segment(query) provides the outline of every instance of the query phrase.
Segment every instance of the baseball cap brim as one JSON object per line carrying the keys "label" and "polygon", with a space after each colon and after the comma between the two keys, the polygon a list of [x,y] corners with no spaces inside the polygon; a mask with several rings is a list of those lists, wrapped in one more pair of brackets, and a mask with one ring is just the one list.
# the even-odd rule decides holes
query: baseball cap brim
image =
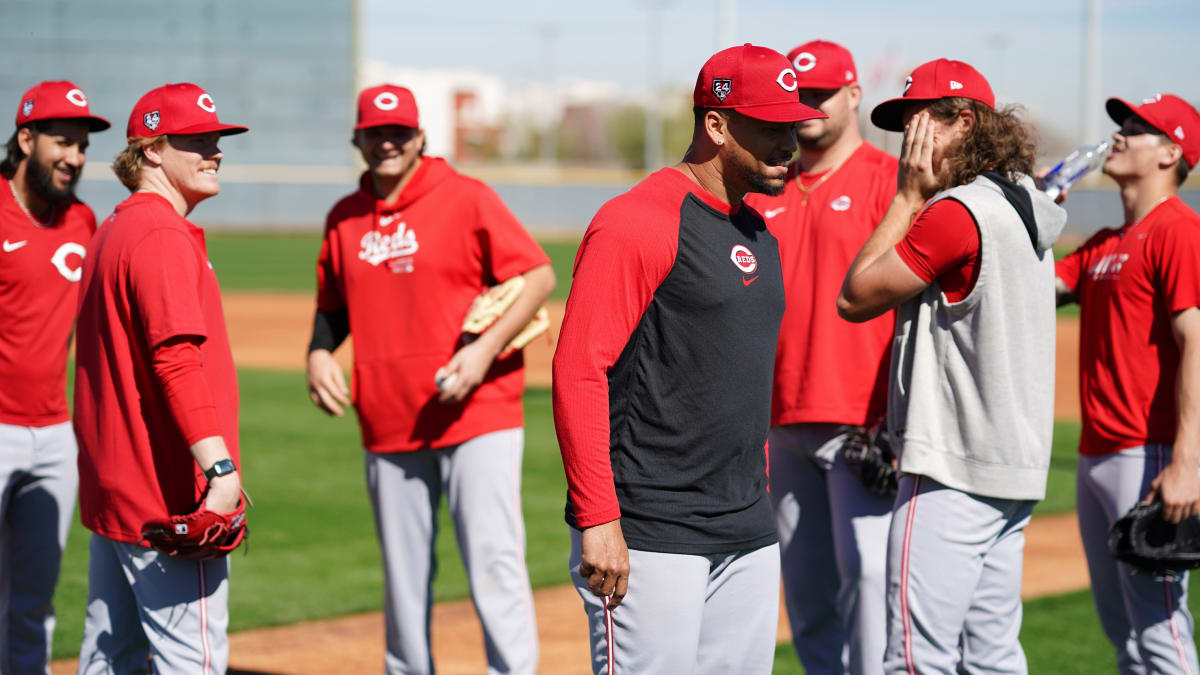
{"label": "baseball cap brim", "polygon": [[412,128],[420,128],[416,119],[406,118],[401,119],[379,120],[370,120],[358,123],[353,130],[358,130],[383,126],[400,126]]}
{"label": "baseball cap brim", "polygon": [[106,130],[110,128],[111,124],[107,119],[93,115],[86,115],[82,116],[76,115],[51,115],[49,116],[36,118],[25,124],[41,121],[46,121],[59,119],[70,120],[79,120],[85,122],[88,126],[90,132],[97,132]]}
{"label": "baseball cap brim", "polygon": [[733,106],[734,110],[741,114],[761,121],[785,123],[828,118],[827,114],[796,101],[788,101],[786,102],[774,103],[750,106]]}
{"label": "baseball cap brim", "polygon": [[910,103],[937,100],[925,98],[906,98],[902,97],[885,101],[879,104],[872,110],[870,118],[873,125],[886,131],[903,132],[904,128],[903,121],[904,108]]}
{"label": "baseball cap brim", "polygon": [[184,135],[208,133],[216,131],[221,136],[226,136],[240,134],[249,131],[248,127],[243,126],[204,122],[205,123],[188,126],[166,132],[169,135]]}
{"label": "baseball cap brim", "polygon": [[[1124,100],[1119,98],[1113,97],[1106,100],[1106,111],[1110,117],[1116,124],[1121,125],[1131,116],[1137,114],[1136,107]],[[1154,124],[1150,119],[1146,121]]]}

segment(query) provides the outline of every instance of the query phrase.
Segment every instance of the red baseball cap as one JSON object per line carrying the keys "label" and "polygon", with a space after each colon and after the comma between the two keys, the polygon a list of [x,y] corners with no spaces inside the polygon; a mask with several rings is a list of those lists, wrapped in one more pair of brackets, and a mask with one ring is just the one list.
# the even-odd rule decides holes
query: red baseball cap
{"label": "red baseball cap", "polygon": [[696,107],[734,110],[749,117],[767,122],[796,122],[810,119],[827,118],[825,114],[799,102],[797,74],[785,56],[773,50],[748,43],[742,46],[725,49],[710,57],[699,73],[693,95],[693,102]]}
{"label": "red baseball cap", "polygon": [[248,131],[248,127],[221,123],[218,118],[215,104],[210,94],[197,85],[190,83],[169,83],[149,91],[138,100],[131,113],[127,126],[126,138],[148,138],[169,134],[196,134],[217,131],[223,136],[238,134]]}
{"label": "red baseball cap", "polygon": [[872,110],[871,120],[874,125],[887,131],[903,131],[902,117],[905,106],[914,101],[928,101],[952,97],[972,98],[994,109],[995,98],[989,83],[977,70],[965,62],[946,59],[938,59],[918,66],[908,77],[901,97],[882,102]]}
{"label": "red baseball cap", "polygon": [[358,96],[356,130],[372,127],[394,125],[415,128],[419,128],[419,116],[416,101],[411,91],[407,88],[389,84],[385,84],[365,89]]}
{"label": "red baseball cap", "polygon": [[37,121],[55,119],[78,119],[85,120],[93,132],[106,130],[112,125],[104,118],[91,114],[88,100],[83,91],[70,81],[44,81],[29,89],[22,97],[16,113],[15,124],[18,127]]}
{"label": "red baseball cap", "polygon": [[1200,158],[1200,113],[1186,101],[1172,94],[1156,94],[1142,100],[1142,104],[1136,106],[1120,98],[1109,98],[1106,103],[1106,109],[1110,117],[1118,124],[1123,124],[1129,116],[1136,115],[1163,133],[1182,148],[1184,160],[1189,169],[1194,168]]}
{"label": "red baseball cap", "polygon": [[841,45],[828,41],[816,40],[799,45],[788,52],[787,57],[796,73],[799,88],[816,89],[835,89],[855,83],[857,79],[857,70],[851,53]]}

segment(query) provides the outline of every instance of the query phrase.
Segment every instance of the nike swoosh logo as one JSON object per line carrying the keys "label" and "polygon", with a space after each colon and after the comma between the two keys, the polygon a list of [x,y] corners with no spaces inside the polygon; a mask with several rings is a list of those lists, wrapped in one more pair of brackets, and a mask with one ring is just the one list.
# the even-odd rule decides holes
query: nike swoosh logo
{"label": "nike swoosh logo", "polygon": [[749,286],[760,277],[757,275],[750,278],[743,277],[743,286]]}
{"label": "nike swoosh logo", "polygon": [[763,212],[764,218],[770,219],[775,217],[785,211],[786,211],[787,207],[779,207],[772,209],[768,209]]}
{"label": "nike swoosh logo", "polygon": [[3,240],[3,250],[6,252],[11,252],[16,250],[24,246],[28,243],[28,240],[24,240],[16,242],[10,242],[7,240]]}

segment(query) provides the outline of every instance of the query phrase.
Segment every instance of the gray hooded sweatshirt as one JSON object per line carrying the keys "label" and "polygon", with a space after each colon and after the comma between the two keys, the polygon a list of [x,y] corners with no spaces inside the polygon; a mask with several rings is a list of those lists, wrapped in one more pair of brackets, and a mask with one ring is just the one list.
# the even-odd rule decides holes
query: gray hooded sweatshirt
{"label": "gray hooded sweatshirt", "polygon": [[1014,183],[991,171],[968,184],[937,193],[930,202],[951,198],[965,205],[974,218],[981,236],[977,279],[969,294],[959,302],[948,302],[936,281],[898,310],[892,356],[888,419],[893,439],[898,439],[901,472],[927,476],[949,487],[979,496],[1019,500],[1039,500],[1044,497],[1050,456],[1053,419],[1055,358],[1055,273],[1051,247],[1064,228],[1067,213],[1036,188],[1028,176]]}

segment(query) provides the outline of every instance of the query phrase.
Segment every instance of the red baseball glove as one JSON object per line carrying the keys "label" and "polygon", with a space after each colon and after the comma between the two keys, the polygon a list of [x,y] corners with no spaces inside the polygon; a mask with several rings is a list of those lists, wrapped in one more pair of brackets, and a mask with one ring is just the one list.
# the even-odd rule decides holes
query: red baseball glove
{"label": "red baseball glove", "polygon": [[238,508],[232,513],[218,514],[201,506],[193,513],[148,521],[142,525],[142,537],[153,548],[163,553],[180,559],[202,561],[218,559],[227,555],[241,544],[247,535],[248,530],[245,511],[245,499],[239,499]]}

